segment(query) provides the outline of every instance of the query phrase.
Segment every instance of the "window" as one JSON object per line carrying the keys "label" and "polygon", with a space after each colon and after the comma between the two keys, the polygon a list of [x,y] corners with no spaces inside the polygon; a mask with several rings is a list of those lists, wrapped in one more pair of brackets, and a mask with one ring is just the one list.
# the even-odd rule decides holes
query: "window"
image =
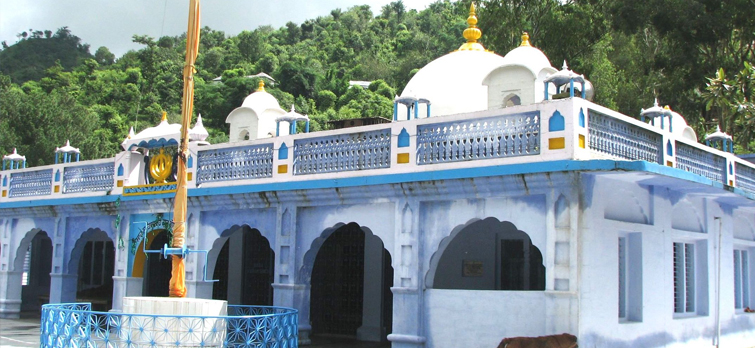
{"label": "window", "polygon": [[674,264],[673,262],[674,286],[674,313],[694,313],[696,309],[695,296],[695,245],[691,243],[677,243],[673,243]]}
{"label": "window", "polygon": [[521,105],[521,100],[519,96],[515,95],[513,95],[505,100],[504,105],[504,107],[509,107],[514,106]]}
{"label": "window", "polygon": [[637,322],[642,321],[642,260],[641,233],[627,233],[619,236],[618,241],[618,316],[621,321],[630,321]]}
{"label": "window", "polygon": [[734,277],[735,299],[735,309],[743,309],[750,306],[750,297],[749,286],[750,282],[749,277],[749,267],[748,250],[738,250],[734,249]]}
{"label": "window", "polygon": [[31,242],[26,251],[26,252],[24,260],[22,278],[22,286],[30,285],[29,284],[29,278],[31,262],[31,252],[32,247]]}

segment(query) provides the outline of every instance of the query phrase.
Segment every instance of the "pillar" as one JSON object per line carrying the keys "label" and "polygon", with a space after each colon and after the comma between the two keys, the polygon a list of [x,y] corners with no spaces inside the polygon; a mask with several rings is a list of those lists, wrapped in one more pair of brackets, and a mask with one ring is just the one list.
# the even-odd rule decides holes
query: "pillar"
{"label": "pillar", "polygon": [[0,271],[0,318],[7,318],[16,319],[20,317],[21,301],[21,291],[22,271]]}
{"label": "pillar", "polygon": [[382,327],[383,317],[382,311],[384,298],[382,290],[384,285],[385,279],[383,279],[383,245],[380,239],[375,236],[366,236],[365,241],[364,258],[363,313],[362,326],[357,329],[357,339],[363,341],[372,341],[379,342],[385,334]]}
{"label": "pillar", "polygon": [[50,275],[50,295],[49,303],[69,303],[76,302],[78,274],[52,273]]}
{"label": "pillar", "polygon": [[113,291],[113,296],[112,311],[121,311],[123,307],[123,297],[132,296],[142,296],[143,282],[143,278],[139,277],[134,277],[114,276],[113,279],[114,284]]}

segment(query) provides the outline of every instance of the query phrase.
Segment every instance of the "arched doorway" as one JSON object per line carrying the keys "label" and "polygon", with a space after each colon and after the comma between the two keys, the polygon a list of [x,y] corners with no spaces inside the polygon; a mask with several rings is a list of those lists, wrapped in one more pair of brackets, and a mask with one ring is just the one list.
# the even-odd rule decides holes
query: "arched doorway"
{"label": "arched doorway", "polygon": [[220,251],[214,268],[213,279],[219,280],[213,286],[213,299],[227,300],[230,304],[253,305],[273,305],[273,300],[274,260],[275,256],[268,240],[257,230],[244,226],[232,232],[227,236]]}
{"label": "arched doorway", "polygon": [[357,223],[350,223],[339,228],[327,237],[317,252],[312,268],[310,298],[310,320],[313,336],[344,336],[366,341],[385,341],[387,335],[391,332],[392,320],[392,295],[390,288],[393,284],[393,270],[390,256],[379,237],[365,233]]}
{"label": "arched doorway", "polygon": [[[170,258],[164,258],[162,254],[158,253],[146,253],[146,262],[144,262],[143,279],[143,293],[145,296],[164,297],[169,297],[169,282],[171,277],[172,263]],[[159,232],[155,231],[155,236],[148,243],[147,250],[160,250],[165,244],[169,244],[170,236],[166,230],[160,230]]]}
{"label": "arched doorway", "polygon": [[516,291],[545,290],[545,270],[542,253],[532,242],[529,235],[508,221],[501,222],[493,217],[471,223],[442,241],[438,254],[433,256],[426,283],[429,288],[440,289],[489,290],[509,290]]}
{"label": "arched doorway", "polygon": [[114,244],[104,231],[86,231],[77,242],[72,256],[78,257],[77,268],[78,269],[76,302],[91,302],[93,310],[100,311],[109,311],[112,307],[113,281],[115,258]]}
{"label": "arched doorway", "polygon": [[[51,280],[50,275],[52,268],[53,245],[51,240],[45,232],[40,231],[35,234],[31,240],[26,246],[26,250],[19,250],[19,256],[23,255],[22,268],[22,297],[21,311],[37,312],[41,309],[41,305],[49,302],[50,286]],[[25,243],[22,242],[21,247],[23,248]]]}

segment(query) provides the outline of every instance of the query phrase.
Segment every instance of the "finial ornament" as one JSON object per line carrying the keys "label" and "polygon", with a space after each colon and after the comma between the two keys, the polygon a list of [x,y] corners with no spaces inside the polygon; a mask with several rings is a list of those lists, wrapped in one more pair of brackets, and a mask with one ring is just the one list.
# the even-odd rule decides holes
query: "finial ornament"
{"label": "finial ornament", "polygon": [[257,92],[264,92],[265,90],[264,85],[265,87],[264,81],[261,79],[260,78],[258,85]]}
{"label": "finial ornament", "polygon": [[165,111],[163,111],[162,114],[161,122],[167,122],[167,112]]}
{"label": "finial ornament", "polygon": [[482,34],[481,30],[476,25],[478,21],[476,16],[476,12],[475,7],[473,2],[470,6],[470,11],[469,16],[467,20],[468,28],[463,31],[463,37],[468,41],[459,48],[460,51],[485,51],[485,49],[480,43],[476,42],[481,38]]}
{"label": "finial ornament", "polygon": [[532,47],[529,41],[529,34],[526,32],[522,32],[521,38],[522,42],[521,41],[520,47]]}

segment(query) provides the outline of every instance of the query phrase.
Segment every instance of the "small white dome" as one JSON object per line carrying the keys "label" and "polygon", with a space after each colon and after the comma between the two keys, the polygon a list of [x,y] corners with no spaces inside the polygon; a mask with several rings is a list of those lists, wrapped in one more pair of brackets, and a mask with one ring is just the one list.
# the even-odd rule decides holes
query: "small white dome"
{"label": "small white dome", "polygon": [[487,109],[487,87],[482,85],[483,80],[490,72],[504,63],[504,58],[492,52],[480,51],[455,51],[439,58],[429,63],[415,74],[401,93],[401,97],[408,97],[423,98],[430,101],[433,116],[445,115],[477,111]]}
{"label": "small white dome", "polygon": [[546,68],[553,69],[546,55],[540,50],[531,46],[519,46],[506,54],[502,65],[516,65],[523,66],[532,72],[534,76],[538,76],[541,71]]}
{"label": "small white dome", "polygon": [[257,91],[251,94],[245,98],[242,104],[242,107],[247,107],[253,109],[257,114],[261,114],[264,110],[271,109],[279,109],[280,107],[276,98],[267,92],[263,90],[264,91]]}

